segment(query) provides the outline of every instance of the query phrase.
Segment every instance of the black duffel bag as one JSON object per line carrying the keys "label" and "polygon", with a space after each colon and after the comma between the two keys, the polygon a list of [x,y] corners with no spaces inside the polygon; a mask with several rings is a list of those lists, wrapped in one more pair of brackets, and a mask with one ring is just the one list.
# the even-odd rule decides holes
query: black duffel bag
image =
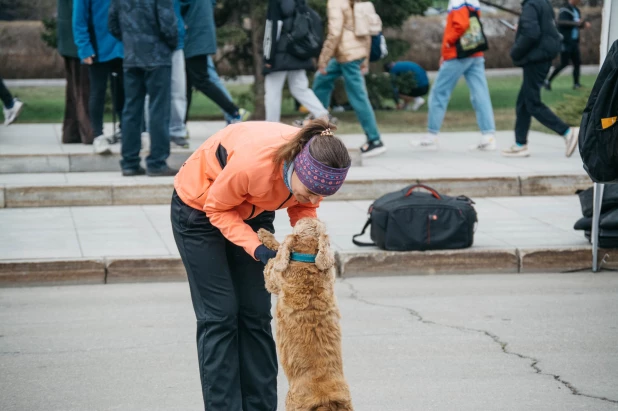
{"label": "black duffel bag", "polygon": [[[382,249],[396,251],[418,251],[444,249],[458,249],[472,246],[477,215],[473,206],[474,202],[465,196],[453,197],[439,194],[436,190],[421,184],[416,184],[399,191],[387,194],[376,200],[369,208],[369,218],[360,234],[353,236],[353,243],[359,246],[377,246]],[[370,225],[371,227],[370,235],[373,243],[358,242],[357,237],[362,236]],[[430,191],[429,193],[413,191],[420,188]]]}

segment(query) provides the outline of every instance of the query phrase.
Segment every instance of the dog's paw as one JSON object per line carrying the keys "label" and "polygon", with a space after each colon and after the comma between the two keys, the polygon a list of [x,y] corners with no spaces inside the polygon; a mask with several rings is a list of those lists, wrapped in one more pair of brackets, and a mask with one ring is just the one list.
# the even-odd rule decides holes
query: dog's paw
{"label": "dog's paw", "polygon": [[273,234],[266,230],[262,228],[260,229],[259,229],[257,234],[259,239],[262,243],[264,245],[268,248],[272,250],[277,251],[279,247],[279,243],[275,238]]}

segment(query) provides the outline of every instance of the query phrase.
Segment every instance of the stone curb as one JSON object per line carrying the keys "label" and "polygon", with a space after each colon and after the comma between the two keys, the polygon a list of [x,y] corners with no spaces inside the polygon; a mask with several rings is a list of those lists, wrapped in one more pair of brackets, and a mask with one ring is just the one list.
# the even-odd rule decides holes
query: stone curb
{"label": "stone curb", "polygon": [[[472,198],[481,197],[533,196],[550,195],[573,195],[576,190],[590,187],[592,183],[587,176],[575,175],[469,178],[385,179],[368,180],[362,179],[356,180],[350,179],[337,194],[326,199],[335,201],[352,200],[373,200],[387,193],[399,190],[408,185],[419,183],[424,183],[447,195],[466,195]],[[153,182],[149,183],[129,183],[117,182],[69,185],[8,185],[0,188],[0,208],[68,206],[109,205],[153,205],[168,204],[173,190],[173,183],[169,180],[165,182]]]}
{"label": "stone curb", "polygon": [[[377,277],[403,275],[435,275],[501,273],[507,274],[522,273],[555,273],[591,270],[591,247],[557,248],[519,249],[514,248],[506,249],[477,248],[458,250],[446,250],[422,252],[392,252],[377,250],[344,251],[336,253],[338,276],[343,278],[358,277]],[[147,256],[97,259],[37,260],[10,260],[0,261],[0,287],[83,284],[124,283],[176,281],[186,281],[186,273],[179,257],[167,256]],[[603,268],[618,269],[618,249],[600,250],[599,257],[600,261],[607,255]]]}

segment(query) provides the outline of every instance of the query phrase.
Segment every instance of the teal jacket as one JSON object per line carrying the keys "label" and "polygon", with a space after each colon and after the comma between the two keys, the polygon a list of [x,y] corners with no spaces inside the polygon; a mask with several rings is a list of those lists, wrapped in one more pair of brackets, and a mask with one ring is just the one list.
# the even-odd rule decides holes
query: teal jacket
{"label": "teal jacket", "polygon": [[214,18],[214,10],[215,0],[180,0],[181,10],[181,14],[185,24],[184,51],[185,58],[188,58],[200,55],[210,55],[215,54],[217,49],[216,38],[216,30]]}
{"label": "teal jacket", "polygon": [[72,16],[73,0],[58,0],[57,5],[57,48],[60,55],[67,57],[78,58],[77,46],[75,45],[72,26]]}
{"label": "teal jacket", "polygon": [[108,12],[110,5],[110,0],[74,0],[72,21],[74,40],[78,50],[79,59],[83,59],[95,55],[95,62],[104,62],[119,58],[123,58],[123,46],[121,42],[112,36],[108,29]]}

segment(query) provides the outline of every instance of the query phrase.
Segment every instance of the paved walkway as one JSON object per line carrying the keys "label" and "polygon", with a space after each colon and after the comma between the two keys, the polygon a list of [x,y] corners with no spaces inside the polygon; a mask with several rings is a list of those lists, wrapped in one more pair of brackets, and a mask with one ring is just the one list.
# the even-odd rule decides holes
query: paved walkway
{"label": "paved walkway", "polygon": [[[611,274],[495,275],[353,279],[336,282],[336,294],[342,315],[343,364],[356,411],[474,411],[485,410],[516,411],[614,411],[618,410],[618,326],[618,276]],[[43,410],[52,411],[83,410],[182,411],[203,409],[195,343],[195,320],[186,283],[169,283],[41,288],[0,289],[0,356],[2,365],[0,407],[4,411]],[[283,410],[288,384],[280,367],[278,380],[279,410]]]}

